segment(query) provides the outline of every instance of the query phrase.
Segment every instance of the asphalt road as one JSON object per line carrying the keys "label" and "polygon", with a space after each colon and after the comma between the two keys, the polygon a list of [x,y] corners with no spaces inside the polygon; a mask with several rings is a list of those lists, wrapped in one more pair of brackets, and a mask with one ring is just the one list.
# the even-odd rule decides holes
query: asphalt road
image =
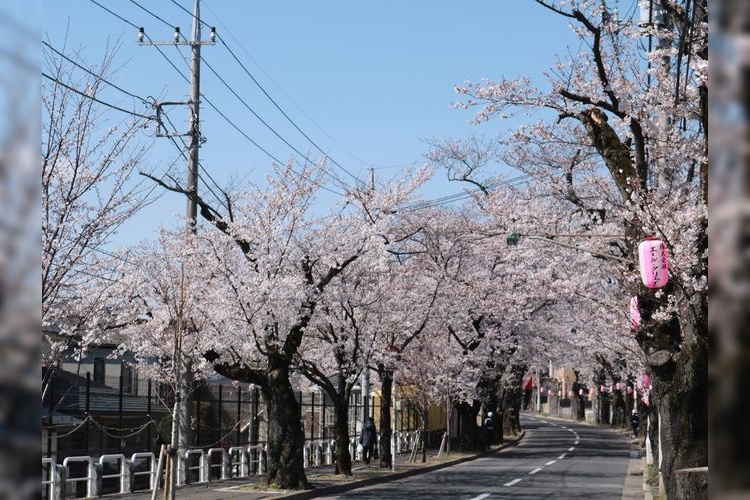
{"label": "asphalt road", "polygon": [[608,430],[567,421],[537,417],[521,416],[526,435],[519,445],[491,455],[458,465],[404,479],[353,490],[342,494],[320,498],[343,499],[434,499],[439,498],[473,500],[496,499],[621,499],[630,457],[629,444],[622,436]]}

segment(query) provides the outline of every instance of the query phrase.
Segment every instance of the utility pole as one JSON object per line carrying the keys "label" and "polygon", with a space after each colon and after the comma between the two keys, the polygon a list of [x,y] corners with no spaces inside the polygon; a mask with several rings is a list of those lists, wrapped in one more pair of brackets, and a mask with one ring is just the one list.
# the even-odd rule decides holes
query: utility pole
{"label": "utility pole", "polygon": [[[195,0],[192,27],[192,40],[183,39],[180,28],[176,26],[172,41],[145,41],[144,27],[139,29],[138,39],[139,45],[187,45],[191,47],[191,83],[190,100],[186,102],[174,101],[157,102],[157,136],[163,137],[178,136],[190,136],[188,163],[186,221],[186,238],[197,233],[197,210],[199,149],[202,142],[200,131],[200,55],[201,45],[215,45],[216,34],[215,28],[211,28],[210,41],[201,41],[200,0]],[[182,459],[191,442],[190,436],[192,367],[189,358],[180,352],[176,358],[182,360],[176,368],[176,404],[173,416],[173,441],[170,456],[171,480],[165,495],[171,500],[175,499],[175,485],[184,484],[186,476]],[[176,133],[162,132],[161,114],[165,105],[189,105],[191,115],[190,130],[186,133]],[[189,318],[184,318],[185,326],[178,334],[177,344],[181,350],[183,332],[191,327]]]}

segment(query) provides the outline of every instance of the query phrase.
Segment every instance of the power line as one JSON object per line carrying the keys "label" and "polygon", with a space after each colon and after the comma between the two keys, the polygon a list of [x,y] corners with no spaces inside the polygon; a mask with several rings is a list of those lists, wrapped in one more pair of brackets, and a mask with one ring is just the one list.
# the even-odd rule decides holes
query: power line
{"label": "power line", "polygon": [[320,153],[324,155],[335,165],[358,182],[363,182],[329,155],[298,126],[295,122],[279,105],[250,72],[234,53],[228,45],[224,41],[220,35],[218,38],[234,59],[262,92],[271,102],[282,115],[292,124],[295,129],[317,149]]}
{"label": "power line", "polygon": [[130,92],[109,81],[100,75],[87,68],[66,55],[45,41],[43,41],[43,45],[44,45],[63,58],[85,72],[112,87],[129,96],[139,100],[145,104],[152,106],[153,104],[144,98]]}
{"label": "power line", "polygon": [[[236,42],[239,47],[278,90],[284,97],[326,137],[350,156],[361,164],[366,167],[368,163],[361,159],[338,141],[332,136],[294,101],[273,78],[272,76],[268,74],[258,62],[224,23],[220,20],[218,16],[207,3],[206,7],[217,19],[218,23],[227,34]],[[229,48],[224,40],[221,40],[228,50]],[[171,0],[174,4],[179,5],[175,0]],[[183,10],[187,11],[184,7],[180,6]]]}
{"label": "power line", "polygon": [[141,28],[140,27],[109,9],[101,4],[95,0],[90,0],[90,1],[119,19],[137,30]]}
{"label": "power line", "polygon": [[[286,145],[300,156],[313,165],[315,164],[313,161],[300,151],[279,133],[258,114],[218,73],[206,60],[202,58],[203,61],[209,69],[241,103],[270,131]],[[324,172],[325,174],[330,176],[337,182],[343,185],[348,190],[352,189],[348,185],[328,172]],[[360,182],[357,178],[353,176],[353,177]],[[335,161],[328,157],[333,162]]]}
{"label": "power line", "polygon": [[[478,189],[471,192],[466,192],[456,193],[432,200],[428,200],[413,204],[394,211],[398,213],[412,212],[441,206],[468,198],[480,191]],[[512,186],[520,184],[526,181],[530,177],[527,175],[522,175],[512,178],[490,184],[484,188],[488,190],[495,189],[502,186]]]}
{"label": "power line", "polygon": [[43,72],[42,71],[42,76],[86,98],[108,107],[130,115],[136,117],[151,120],[156,118],[153,116],[148,116],[127,110],[94,97],[64,83],[57,78],[52,77]]}
{"label": "power line", "polygon": [[134,0],[130,0],[131,4],[132,3],[149,14],[153,17],[160,21],[171,28],[173,28],[176,26],[170,23],[169,23],[159,16],[143,6]]}
{"label": "power line", "polygon": [[[266,90],[227,44],[219,34],[218,39],[242,69],[258,88],[274,106],[299,133],[313,146],[322,154],[328,158],[330,162],[346,173],[355,180],[360,183],[363,181],[329,155],[311,138],[296,123],[281,107],[277,102]],[[230,90],[236,96],[245,104],[229,86],[211,67],[204,58],[204,62],[211,70]],[[170,1],[195,19],[194,14],[174,0]],[[209,26],[205,21],[198,19],[203,25]],[[283,139],[279,137],[291,147],[296,150]],[[276,133],[274,130],[269,127],[272,132]],[[257,117],[262,121],[261,117]],[[263,122],[267,127],[269,126]]]}
{"label": "power line", "polygon": [[[280,165],[286,164],[272,154],[253,139],[237,125],[210,100],[202,92],[199,96],[233,128],[270,159]],[[90,0],[90,1],[115,17],[136,29],[140,29],[139,26],[100,4],[97,0]],[[161,55],[180,75],[184,80],[189,82],[189,80],[159,47],[154,45]],[[331,174],[325,173],[344,186],[348,192],[352,188],[341,181]],[[329,192],[338,196],[344,196],[343,194],[321,185],[321,188]],[[315,163],[305,156],[301,156],[313,165]],[[160,18],[159,20],[170,26],[173,26]],[[153,15],[149,10],[143,9]],[[147,39],[151,39],[146,35]]]}

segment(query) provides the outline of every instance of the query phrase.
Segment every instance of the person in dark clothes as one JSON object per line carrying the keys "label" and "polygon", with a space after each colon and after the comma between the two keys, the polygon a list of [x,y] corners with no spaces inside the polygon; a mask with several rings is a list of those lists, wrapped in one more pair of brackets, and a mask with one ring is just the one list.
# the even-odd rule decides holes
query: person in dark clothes
{"label": "person in dark clothes", "polygon": [[365,423],[360,436],[360,443],[363,447],[363,458],[366,464],[369,464],[373,454],[376,441],[376,428],[372,417],[368,417]]}
{"label": "person in dark clothes", "polygon": [[494,416],[492,412],[488,412],[487,416],[484,422],[483,428],[484,434],[484,441],[483,445],[485,450],[490,450],[491,446],[494,436]]}
{"label": "person in dark clothes", "polygon": [[631,417],[630,419],[634,437],[638,437],[638,431],[640,422],[640,418],[639,417],[636,409],[633,409],[632,412]]}

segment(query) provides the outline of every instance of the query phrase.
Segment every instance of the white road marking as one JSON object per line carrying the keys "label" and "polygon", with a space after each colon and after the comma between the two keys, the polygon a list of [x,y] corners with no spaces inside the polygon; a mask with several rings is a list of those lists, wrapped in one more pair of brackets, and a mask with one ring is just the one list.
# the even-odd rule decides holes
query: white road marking
{"label": "white road marking", "polygon": [[556,461],[556,460],[552,460],[548,462],[544,465],[547,466],[551,465],[557,462]]}
{"label": "white road marking", "polygon": [[512,486],[516,484],[522,480],[521,478],[517,478],[503,485],[507,487]]}
{"label": "white road marking", "polygon": [[560,460],[564,459],[566,455],[566,453],[561,454],[558,458]]}
{"label": "white road marking", "polygon": [[530,475],[536,474],[538,472],[542,470],[542,468],[540,467],[538,468],[537,468],[529,472]]}
{"label": "white road marking", "polygon": [[578,445],[580,442],[577,438],[574,442],[574,445]]}
{"label": "white road marking", "polygon": [[567,450],[570,452],[574,451],[575,449],[575,447],[571,447]]}
{"label": "white road marking", "polygon": [[479,495],[468,500],[482,500],[490,496],[492,494],[488,493],[484,493],[484,494]]}

